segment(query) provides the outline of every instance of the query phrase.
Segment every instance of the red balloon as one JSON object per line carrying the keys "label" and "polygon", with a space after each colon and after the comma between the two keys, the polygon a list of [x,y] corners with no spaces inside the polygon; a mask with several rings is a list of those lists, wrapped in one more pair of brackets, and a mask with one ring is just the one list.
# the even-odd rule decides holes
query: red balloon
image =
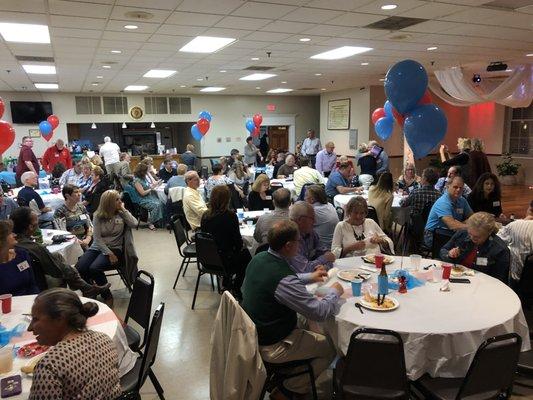
{"label": "red balloon", "polygon": [[0,121],[0,154],[4,153],[13,143],[15,139],[15,130],[9,122],[4,121]]}
{"label": "red balloon", "polygon": [[384,117],[386,116],[384,108],[378,108],[372,113],[372,117],[371,118],[374,125],[379,119]]}
{"label": "red balloon", "polygon": [[197,124],[198,128],[202,135],[205,135],[208,131],[210,127],[210,123],[207,119],[203,118],[197,121]]}
{"label": "red balloon", "polygon": [[402,127],[404,126],[405,119],[406,117],[398,112],[394,107],[392,109],[393,115],[399,125]]}
{"label": "red balloon", "polygon": [[55,115],[50,115],[47,119],[47,121],[51,124],[52,128],[52,129],[56,129],[59,124],[59,118]]}
{"label": "red balloon", "polygon": [[253,137],[258,137],[260,133],[260,128],[256,126],[253,131],[252,134]]}
{"label": "red balloon", "polygon": [[0,98],[0,117],[1,119],[3,115],[5,110],[5,104],[2,98]]}
{"label": "red balloon", "polygon": [[429,89],[427,89],[423,96],[418,103],[418,105],[424,105],[431,104],[432,102],[432,97],[430,93]]}
{"label": "red balloon", "polygon": [[256,128],[259,128],[261,125],[263,118],[261,114],[255,114],[253,117],[253,121]]}
{"label": "red balloon", "polygon": [[54,134],[54,131],[51,132],[47,135],[45,135],[41,134],[41,135],[48,143],[51,140]]}

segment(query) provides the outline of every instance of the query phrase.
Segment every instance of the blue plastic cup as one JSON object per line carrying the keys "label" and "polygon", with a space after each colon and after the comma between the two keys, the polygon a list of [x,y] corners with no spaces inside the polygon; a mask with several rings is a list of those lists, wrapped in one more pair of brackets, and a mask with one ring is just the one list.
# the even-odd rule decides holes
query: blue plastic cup
{"label": "blue plastic cup", "polygon": [[357,297],[361,296],[361,291],[363,279],[357,278],[351,281],[352,291],[353,296]]}

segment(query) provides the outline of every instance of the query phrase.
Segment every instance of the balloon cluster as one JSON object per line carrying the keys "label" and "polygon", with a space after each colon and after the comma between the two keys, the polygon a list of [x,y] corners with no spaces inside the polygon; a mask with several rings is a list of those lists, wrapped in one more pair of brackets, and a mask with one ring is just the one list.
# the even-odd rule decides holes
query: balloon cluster
{"label": "balloon cluster", "polygon": [[194,139],[198,141],[202,139],[205,134],[207,133],[210,128],[210,123],[212,118],[212,114],[205,110],[199,113],[198,119],[196,124],[191,127],[191,133]]}
{"label": "balloon cluster", "polygon": [[427,89],[428,81],[427,73],[423,66],[414,60],[404,60],[394,65],[387,73],[384,86],[387,99],[383,108],[378,108],[373,112],[372,117],[376,133],[381,139],[386,140],[392,135],[394,120],[403,128],[404,135],[416,159],[424,157],[444,138],[447,128],[447,120],[445,114],[437,105],[433,104],[429,90]]}
{"label": "balloon cluster", "polygon": [[46,121],[41,121],[39,124],[39,130],[41,134],[41,135],[46,141],[50,141],[52,137],[54,132],[52,131],[58,127],[59,123],[59,118],[55,115],[50,115],[47,119]]}
{"label": "balloon cluster", "polygon": [[[15,139],[15,130],[9,122],[2,120],[0,120],[0,155],[6,151],[13,143]],[[5,110],[5,106],[4,102],[0,97],[0,117],[1,119],[3,115]]]}
{"label": "balloon cluster", "polygon": [[251,136],[256,137],[258,137],[260,133],[260,127],[263,120],[262,114],[256,113],[250,121],[250,119],[246,121],[245,126]]}

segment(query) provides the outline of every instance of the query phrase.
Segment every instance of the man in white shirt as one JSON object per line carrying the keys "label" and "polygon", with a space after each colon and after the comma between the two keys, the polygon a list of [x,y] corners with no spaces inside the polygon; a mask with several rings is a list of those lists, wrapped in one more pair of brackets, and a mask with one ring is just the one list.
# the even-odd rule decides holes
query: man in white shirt
{"label": "man in white shirt", "polygon": [[308,157],[310,160],[310,165],[313,169],[315,166],[316,156],[319,151],[322,150],[322,145],[321,147],[320,139],[315,137],[315,132],[313,129],[309,129],[307,132],[308,137],[304,141],[301,149],[301,153],[304,157]]}
{"label": "man in white shirt", "polygon": [[295,189],[297,196],[300,196],[301,191],[303,186],[307,183],[314,184],[324,184],[324,179],[320,173],[316,170],[308,166],[310,161],[308,158],[302,158],[300,161],[301,168],[298,169],[293,172],[293,181]]}
{"label": "man in white shirt", "polygon": [[115,178],[118,177],[119,170],[120,164],[120,149],[117,144],[112,142],[110,137],[106,136],[104,139],[104,144],[100,147],[99,154],[104,160],[106,170],[109,177],[110,183],[115,184]]}
{"label": "man in white shirt", "polygon": [[203,214],[207,209],[205,202],[198,190],[200,183],[200,179],[198,173],[195,171],[188,171],[184,176],[187,187],[185,188],[183,198],[183,207],[186,219],[193,230],[199,229],[201,225],[201,219]]}

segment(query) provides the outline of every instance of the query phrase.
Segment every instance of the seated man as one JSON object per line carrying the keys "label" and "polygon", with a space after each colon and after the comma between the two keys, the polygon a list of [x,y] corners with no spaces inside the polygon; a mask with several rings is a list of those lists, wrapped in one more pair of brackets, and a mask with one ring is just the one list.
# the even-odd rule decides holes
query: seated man
{"label": "seated man", "polygon": [[72,168],[66,170],[62,175],[59,181],[59,185],[63,186],[66,184],[76,185],[78,181],[82,176],[82,166],[81,161],[79,161],[74,164]]}
{"label": "seated man", "polygon": [[159,178],[163,180],[163,182],[167,183],[171,177],[177,175],[177,169],[173,167],[173,163],[176,161],[166,158],[163,163],[163,168],[160,169],[158,173]]}
{"label": "seated man", "polygon": [[260,244],[266,243],[268,232],[277,221],[289,219],[289,208],[291,201],[291,194],[289,190],[285,188],[281,188],[272,193],[273,202],[275,209],[268,213],[264,214],[259,217],[255,226],[254,235],[254,239]]}
{"label": "seated man", "polygon": [[296,195],[299,197],[303,186],[307,183],[312,184],[324,184],[324,179],[320,173],[315,169],[314,169],[309,166],[310,160],[304,157],[300,159],[300,168],[293,172],[293,182],[295,187]]}
{"label": "seated man", "polygon": [[427,203],[434,204],[437,199],[441,197],[441,193],[434,188],[438,178],[437,174],[433,168],[427,168],[423,170],[420,185],[420,187],[410,192],[408,197],[401,200],[401,206],[406,207],[411,206],[411,215],[420,215]]}
{"label": "seated man", "polygon": [[19,205],[28,206],[38,215],[39,223],[42,226],[51,226],[51,222],[53,221],[53,215],[51,207],[46,207],[40,195],[35,191],[34,187],[38,187],[38,175],[31,171],[27,171],[21,175],[21,181],[24,186],[17,194],[17,198]]}
{"label": "seated man", "polygon": [[272,177],[275,178],[277,177],[278,173],[280,167],[284,165],[285,161],[285,153],[280,151],[281,152],[277,153],[276,163],[274,165],[273,173]]}
{"label": "seated man", "polygon": [[17,208],[18,208],[18,204],[12,199],[8,197],[4,196],[4,193],[2,188],[0,186],[0,220],[7,220],[12,212]]}
{"label": "seated man", "polygon": [[119,164],[117,168],[117,177],[123,189],[124,188],[134,180],[134,176],[131,170],[130,163],[131,157],[128,153],[122,152],[120,155],[120,160]]}
{"label": "seated man", "polygon": [[326,184],[326,193],[328,197],[332,199],[338,194],[344,194],[351,193],[358,190],[358,188],[351,187],[350,181],[352,174],[352,166],[348,163],[341,163],[338,169],[331,173]]}
{"label": "seated man", "polygon": [[208,209],[203,198],[198,190],[200,183],[200,179],[196,171],[188,171],[185,175],[185,182],[187,186],[184,192],[183,199],[183,207],[186,219],[193,230],[198,230],[201,225],[201,220],[203,213]]}
{"label": "seated man", "polygon": [[424,236],[424,242],[427,247],[432,247],[433,239],[433,232],[438,228],[447,228],[451,230],[457,230],[466,228],[465,220],[473,213],[467,201],[462,195],[464,184],[464,179],[456,175],[452,180],[447,189],[446,193],[441,196],[434,204],[431,210],[425,227]]}
{"label": "seated man", "polygon": [[[312,359],[311,363],[316,378],[329,366],[335,356],[335,352],[325,336],[297,327],[297,314],[316,321],[323,321],[335,314],[338,309],[338,301],[343,292],[342,286],[336,282],[327,290],[324,297],[318,298],[308,292],[305,285],[309,283],[321,281],[327,273],[322,268],[307,274],[296,274],[290,267],[288,261],[298,254],[299,234],[297,225],[291,221],[281,221],[276,223],[268,233],[269,250],[258,254],[252,259],[247,268],[245,280],[242,287],[243,296],[242,307],[256,325],[260,353],[264,361],[278,363],[302,359]],[[291,399],[293,393],[305,394],[309,391],[310,385],[308,375],[302,375],[285,381],[277,393],[270,394],[272,399]]]}
{"label": "seated man", "polygon": [[[32,237],[36,232],[38,225],[37,217],[29,207],[19,207],[11,213],[10,218],[13,222],[13,231],[16,235],[17,241],[17,246],[29,252],[32,258],[37,260],[46,280],[46,284],[49,288],[61,286],[66,282],[72,290],[80,290],[84,296],[90,297],[94,297],[108,290],[110,285],[108,284],[104,286],[91,285],[81,278],[77,270],[66,263],[61,255],[57,253],[53,254],[43,245],[34,241]],[[39,267],[33,264],[34,269]]]}
{"label": "seated man", "polygon": [[[462,176],[462,171],[460,166],[456,165],[457,166],[451,166],[448,170],[446,177],[442,177],[438,179],[435,185],[435,189],[442,194],[445,192],[447,187],[451,181],[455,176]],[[463,190],[463,197],[468,197],[472,190],[465,182]]]}

